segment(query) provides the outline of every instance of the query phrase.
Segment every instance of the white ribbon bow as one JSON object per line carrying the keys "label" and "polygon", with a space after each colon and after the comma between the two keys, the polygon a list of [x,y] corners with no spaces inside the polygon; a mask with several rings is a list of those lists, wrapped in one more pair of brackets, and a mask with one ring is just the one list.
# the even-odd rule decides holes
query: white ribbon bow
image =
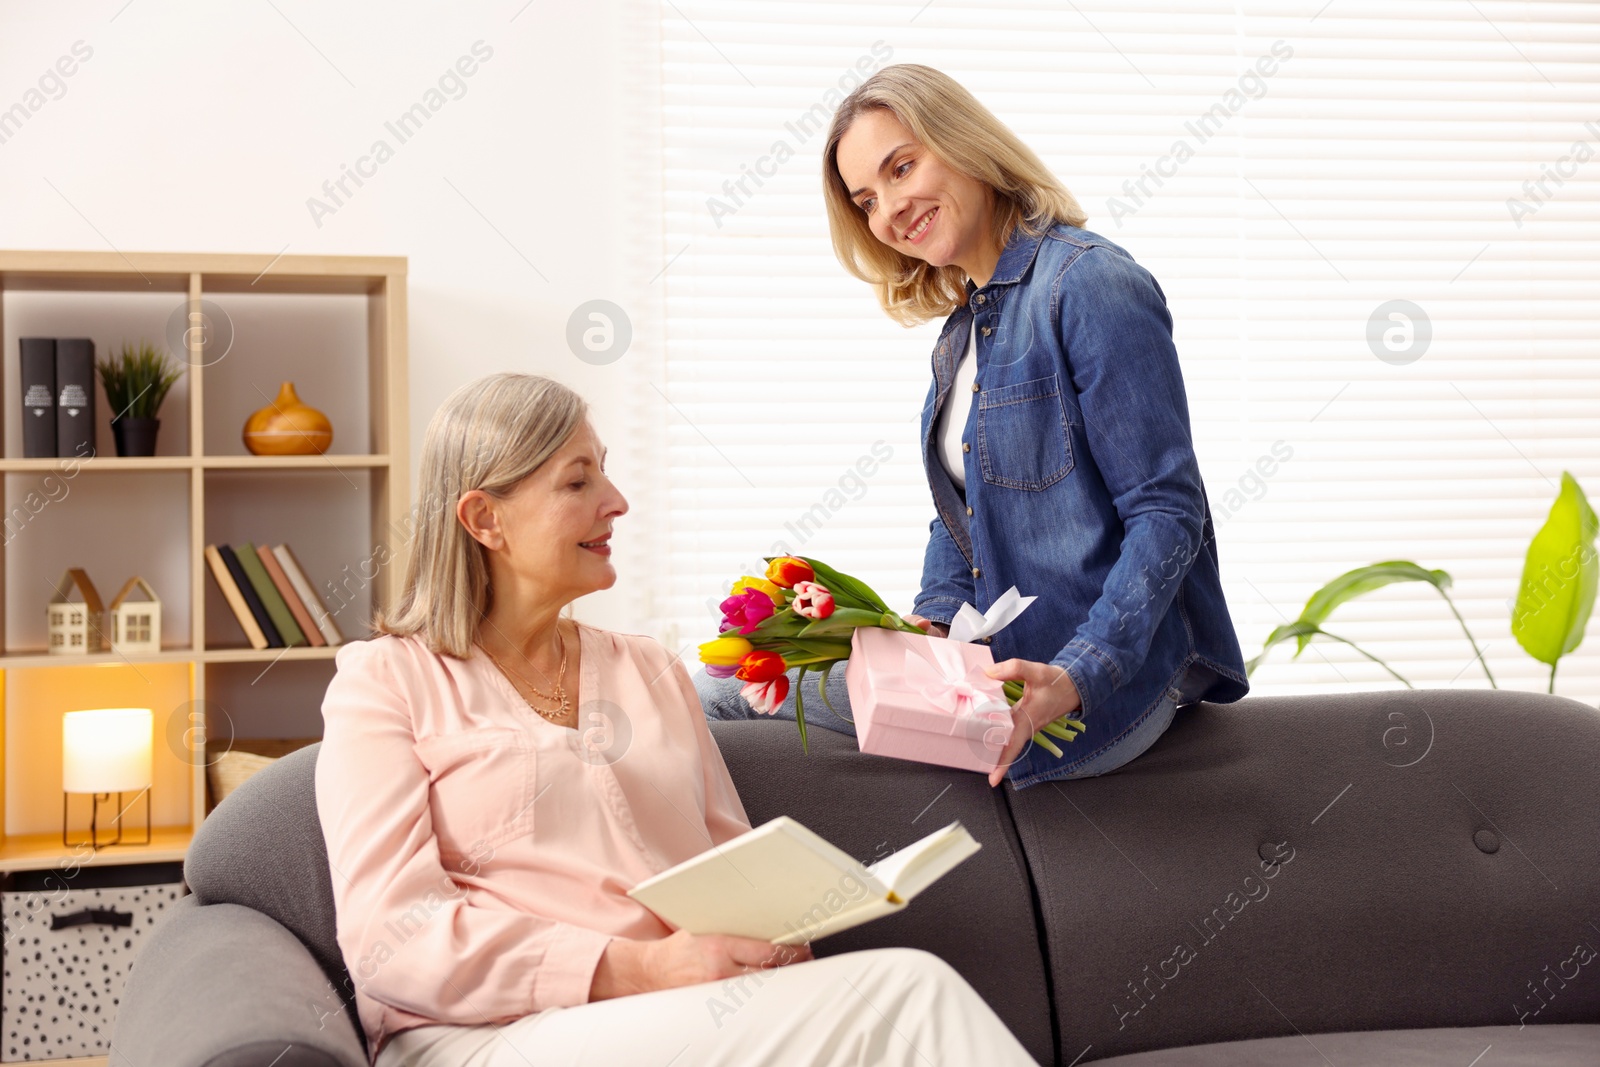
{"label": "white ribbon bow", "polygon": [[1038,597],[1034,596],[1022,597],[1016,587],[1012,586],[996,600],[987,613],[981,613],[970,604],[964,602],[949,626],[948,640],[961,642],[972,642],[995,633],[1016,619]]}
{"label": "white ribbon bow", "polygon": [[968,666],[958,651],[943,642],[935,640],[927,643],[936,663],[932,662],[912,649],[905,649],[905,675],[911,686],[935,707],[958,718],[1003,715],[1009,720],[1009,704],[993,695],[997,684],[976,666]]}

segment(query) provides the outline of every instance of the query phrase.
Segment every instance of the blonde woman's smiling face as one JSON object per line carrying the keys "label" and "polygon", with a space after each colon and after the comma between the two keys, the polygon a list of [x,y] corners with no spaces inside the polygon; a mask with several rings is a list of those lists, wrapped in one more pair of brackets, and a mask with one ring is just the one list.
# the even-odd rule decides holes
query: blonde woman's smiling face
{"label": "blonde woman's smiling face", "polygon": [[955,171],[912,134],[891,111],[879,108],[862,113],[840,137],[836,154],[837,170],[854,204],[862,211],[873,235],[884,245],[934,266],[959,265],[980,285],[987,283],[984,267],[992,270],[991,237],[993,198],[986,184]]}

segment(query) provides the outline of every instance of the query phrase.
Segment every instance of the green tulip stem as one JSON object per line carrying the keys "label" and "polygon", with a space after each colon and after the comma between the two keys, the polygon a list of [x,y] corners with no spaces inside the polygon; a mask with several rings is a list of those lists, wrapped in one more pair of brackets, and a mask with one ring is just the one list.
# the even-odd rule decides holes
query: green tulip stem
{"label": "green tulip stem", "polygon": [[1475,656],[1482,665],[1489,680],[1492,688],[1499,688],[1478,645],[1468,629],[1467,625],[1451,599],[1443,588],[1436,587],[1457,619],[1475,652]]}

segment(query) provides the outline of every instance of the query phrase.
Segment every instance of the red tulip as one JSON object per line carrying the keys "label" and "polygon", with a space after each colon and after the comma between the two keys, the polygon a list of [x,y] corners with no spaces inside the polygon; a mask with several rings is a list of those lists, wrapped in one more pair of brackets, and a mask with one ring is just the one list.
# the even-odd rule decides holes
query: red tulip
{"label": "red tulip", "polygon": [[785,701],[790,685],[787,675],[780,674],[769,682],[752,682],[742,688],[741,695],[757,713],[770,715],[775,714]]}
{"label": "red tulip", "polygon": [[785,675],[786,665],[781,655],[770,651],[756,650],[748,654],[741,662],[734,676],[746,682],[765,683]]}

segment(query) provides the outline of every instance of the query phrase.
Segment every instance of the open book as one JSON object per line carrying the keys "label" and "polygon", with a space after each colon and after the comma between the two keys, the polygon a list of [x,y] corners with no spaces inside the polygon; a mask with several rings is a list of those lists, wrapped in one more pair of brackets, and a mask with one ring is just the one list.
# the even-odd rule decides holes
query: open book
{"label": "open book", "polygon": [[788,816],[781,816],[638,884],[628,893],[672,926],[697,934],[729,934],[793,945],[843,930],[904,908],[917,894],[982,847],[958,820],[867,867]]}

